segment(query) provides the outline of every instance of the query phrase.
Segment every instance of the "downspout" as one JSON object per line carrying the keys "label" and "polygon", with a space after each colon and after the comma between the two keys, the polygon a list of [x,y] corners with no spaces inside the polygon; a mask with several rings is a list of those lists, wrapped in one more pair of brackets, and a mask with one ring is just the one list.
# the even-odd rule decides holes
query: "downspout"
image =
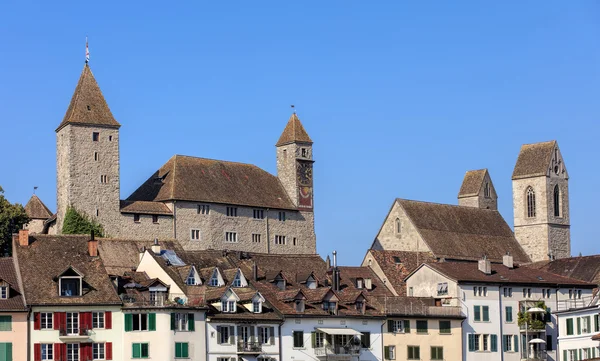
{"label": "downspout", "polygon": [[282,345],[281,332],[282,322],[280,322],[278,327],[278,331],[279,347],[279,361],[282,361]]}
{"label": "downspout", "polygon": [[205,330],[206,348],[205,361],[206,361],[210,358],[209,339],[209,323],[208,318],[206,315],[206,309],[205,312],[205,318],[204,316]]}
{"label": "downspout", "polygon": [[30,325],[32,325],[35,321],[32,324],[31,319],[32,311],[31,306],[28,307],[28,311],[27,320],[28,320],[27,325],[27,361],[31,361],[31,353],[30,349],[31,341],[31,332]]}
{"label": "downspout", "polygon": [[503,361],[504,359],[504,353],[503,326],[505,314],[503,318],[503,315],[502,301],[501,292],[501,285],[499,285],[498,288],[498,299],[499,305],[500,323],[500,336],[498,341],[497,342],[497,346],[499,349],[501,356],[501,360]]}
{"label": "downspout", "polygon": [[[553,324],[555,333],[556,345],[555,344],[556,355],[555,359],[560,359],[560,352],[558,338],[558,323],[554,324],[554,321]],[[556,285],[555,300],[555,311],[558,311],[559,304],[558,303],[559,288],[560,288],[558,284]],[[550,313],[550,315],[552,321],[552,317]],[[546,348],[546,353],[548,352]]]}

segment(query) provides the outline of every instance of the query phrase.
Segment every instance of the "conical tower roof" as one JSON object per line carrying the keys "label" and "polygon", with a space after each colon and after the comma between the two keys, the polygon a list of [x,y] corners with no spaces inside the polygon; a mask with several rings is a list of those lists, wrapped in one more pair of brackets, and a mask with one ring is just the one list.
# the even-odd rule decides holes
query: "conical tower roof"
{"label": "conical tower roof", "polygon": [[302,143],[313,143],[296,114],[297,113],[293,113],[290,118],[285,128],[276,145],[276,146],[280,146],[288,144],[297,142]]}
{"label": "conical tower roof", "polygon": [[93,125],[118,128],[120,125],[114,118],[102,93],[94,77],[88,64],[86,64],[82,72],[68,108],[63,120],[56,130],[58,131],[68,124]]}
{"label": "conical tower roof", "polygon": [[43,202],[34,194],[30,199],[24,208],[29,218],[34,219],[46,219],[51,218],[53,214]]}

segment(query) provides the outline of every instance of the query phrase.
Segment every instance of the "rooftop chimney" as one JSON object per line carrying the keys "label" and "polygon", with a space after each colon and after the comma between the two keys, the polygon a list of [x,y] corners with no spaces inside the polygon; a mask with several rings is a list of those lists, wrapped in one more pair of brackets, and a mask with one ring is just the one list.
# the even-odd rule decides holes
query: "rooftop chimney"
{"label": "rooftop chimney", "polygon": [[489,275],[491,274],[491,262],[486,258],[488,257],[484,255],[483,258],[478,261],[478,267],[479,271],[483,272],[484,274]]}
{"label": "rooftop chimney", "polygon": [[138,262],[141,262],[142,259],[144,254],[145,254],[146,249],[143,245],[139,253],[139,258]]}
{"label": "rooftop chimney", "polygon": [[96,240],[95,239],[94,231],[92,229],[91,234],[91,238],[92,239],[88,240],[88,250],[89,256],[93,257],[97,257],[98,255],[98,241]]}
{"label": "rooftop chimney", "polygon": [[333,250],[333,270],[332,274],[333,286],[334,291],[338,292],[340,289],[340,283],[339,270],[337,266],[337,252]]}
{"label": "rooftop chimney", "polygon": [[511,252],[507,252],[506,255],[503,256],[503,265],[511,269],[514,267],[513,260],[513,256],[509,253]]}
{"label": "rooftop chimney", "polygon": [[19,237],[18,235],[19,241],[19,245],[25,247],[29,245],[29,230],[19,230]]}
{"label": "rooftop chimney", "polygon": [[155,238],[154,241],[154,243],[151,248],[153,253],[157,255],[160,255],[161,251],[161,247],[158,243],[158,238]]}
{"label": "rooftop chimney", "polygon": [[329,255],[327,255],[326,259],[327,269],[329,270],[331,267],[331,261]]}
{"label": "rooftop chimney", "polygon": [[258,278],[258,268],[256,264],[256,261],[253,261],[252,271],[253,275],[253,281],[255,281],[256,282]]}

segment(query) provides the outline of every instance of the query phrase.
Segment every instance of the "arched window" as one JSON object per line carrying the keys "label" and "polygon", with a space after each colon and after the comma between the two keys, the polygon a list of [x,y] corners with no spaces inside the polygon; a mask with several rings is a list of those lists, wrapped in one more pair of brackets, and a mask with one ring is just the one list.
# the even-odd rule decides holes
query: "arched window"
{"label": "arched window", "polygon": [[395,225],[396,223],[396,233],[399,234],[401,233],[401,222],[399,218],[396,218]]}
{"label": "arched window", "polygon": [[526,190],[527,208],[527,217],[531,218],[536,216],[536,212],[535,195],[534,191],[532,187],[528,187],[527,192]]}
{"label": "arched window", "polygon": [[554,216],[556,217],[560,217],[561,213],[560,190],[558,185],[555,185],[553,194],[554,208]]}
{"label": "arched window", "polygon": [[484,197],[486,198],[490,198],[490,187],[488,182],[486,182],[484,188]]}

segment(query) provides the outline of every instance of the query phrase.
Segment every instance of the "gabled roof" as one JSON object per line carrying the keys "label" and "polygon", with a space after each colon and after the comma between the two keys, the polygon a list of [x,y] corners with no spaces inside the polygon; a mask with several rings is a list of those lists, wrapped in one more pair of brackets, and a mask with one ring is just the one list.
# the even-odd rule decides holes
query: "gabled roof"
{"label": "gabled roof", "polygon": [[[99,239],[99,255],[103,261],[109,275],[121,275],[136,268],[139,263],[139,256],[142,249],[151,249],[153,242],[152,240],[145,241],[139,240],[109,239]],[[171,240],[159,240],[160,249],[167,249],[174,250],[179,255],[182,251],[181,247],[179,242]]]}
{"label": "gabled roof", "polygon": [[368,252],[372,255],[374,259],[383,272],[389,285],[390,283],[398,295],[407,295],[404,279],[422,263],[427,263],[436,262],[436,259],[431,252],[415,252],[407,251],[385,250],[380,250],[370,249]]}
{"label": "gabled roof", "polygon": [[396,199],[436,258],[467,260],[477,260],[486,255],[489,260],[496,262],[501,262],[504,255],[508,252],[513,255],[514,261],[521,264],[530,262],[529,258],[515,238],[513,232],[498,211],[478,208]]}
{"label": "gabled roof", "polygon": [[121,126],[114,118],[102,93],[87,63],[82,72],[68,108],[63,120],[56,130],[57,132],[68,124],[91,125],[116,128]]}
{"label": "gabled roof", "polygon": [[16,269],[13,257],[7,257],[3,258],[0,258],[0,280],[4,281],[9,284],[10,287],[8,299],[0,299],[0,311],[22,311],[26,310],[26,307],[19,281],[19,275]]}
{"label": "gabled roof", "polygon": [[152,201],[156,202],[176,200],[195,202],[204,202],[292,210],[296,209],[278,178],[254,165],[186,156],[176,155],[170,159],[143,184],[129,196],[128,201]]}
{"label": "gabled roof", "polygon": [[600,285],[600,255],[592,255],[588,256],[571,257],[548,261],[541,261],[530,264],[528,267],[536,268],[562,276],[578,279],[587,282],[595,283],[595,284]]}
{"label": "gabled roof", "polygon": [[35,193],[30,199],[24,208],[27,214],[30,219],[41,219],[45,220],[51,218],[53,214],[45,204],[41,200]]}
{"label": "gabled roof", "polygon": [[515,179],[537,176],[546,175],[552,158],[553,151],[556,145],[556,141],[551,141],[522,145],[512,176],[513,181]]}
{"label": "gabled roof", "polygon": [[173,213],[168,207],[167,205],[162,202],[146,201],[130,201],[120,200],[120,212],[123,213],[148,214],[155,215],[172,215]]}
{"label": "gabled roof", "polygon": [[294,112],[290,117],[287,124],[276,145],[276,146],[280,146],[292,143],[306,143],[311,144],[313,143],[311,139],[308,135],[301,122]]}
{"label": "gabled roof", "polygon": [[488,173],[487,169],[482,169],[478,170],[471,170],[466,172],[464,179],[458,194],[458,198],[460,198],[478,195],[481,188],[487,172]]}

